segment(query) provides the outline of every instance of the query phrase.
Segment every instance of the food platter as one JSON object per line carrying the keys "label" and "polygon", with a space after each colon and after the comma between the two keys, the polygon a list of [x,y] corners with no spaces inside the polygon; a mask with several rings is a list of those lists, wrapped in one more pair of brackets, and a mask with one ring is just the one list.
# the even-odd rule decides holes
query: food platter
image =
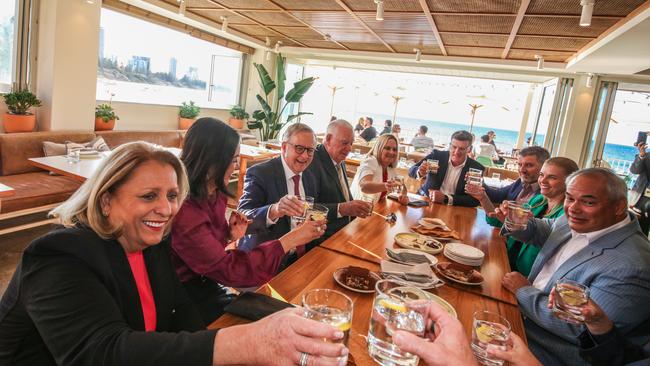
{"label": "food platter", "polygon": [[481,285],[484,281],[483,277],[478,271],[471,267],[462,264],[447,262],[437,263],[435,267],[438,273],[447,279],[461,284],[473,286]]}
{"label": "food platter", "polygon": [[333,272],[333,278],[339,285],[351,291],[362,293],[375,293],[375,285],[377,281],[381,280],[381,277],[376,273],[361,267],[348,266],[340,268]]}
{"label": "food platter", "polygon": [[433,238],[415,233],[400,233],[395,235],[395,243],[399,246],[403,248],[415,250],[426,253],[431,254],[437,254],[443,251],[443,246],[440,242]]}

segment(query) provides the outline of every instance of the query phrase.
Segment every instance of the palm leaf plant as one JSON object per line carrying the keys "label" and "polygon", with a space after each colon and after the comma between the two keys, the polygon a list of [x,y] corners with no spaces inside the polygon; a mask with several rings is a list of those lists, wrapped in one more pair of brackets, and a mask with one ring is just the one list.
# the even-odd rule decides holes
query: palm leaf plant
{"label": "palm leaf plant", "polygon": [[[303,115],[313,114],[309,112],[299,112],[288,116],[285,121],[281,121],[282,116],[285,109],[289,104],[299,102],[304,95],[312,86],[316,78],[310,77],[295,82],[292,89],[285,93],[285,85],[286,77],[284,68],[285,64],[285,58],[278,54],[276,64],[276,81],[274,81],[264,66],[260,64],[254,63],[254,66],[258,72],[260,82],[264,95],[257,94],[257,99],[263,109],[255,110],[252,114],[253,120],[248,122],[248,129],[260,129],[260,138],[264,141],[275,139],[284,125]],[[276,95],[272,103],[269,102],[269,97],[274,90],[276,90]]]}

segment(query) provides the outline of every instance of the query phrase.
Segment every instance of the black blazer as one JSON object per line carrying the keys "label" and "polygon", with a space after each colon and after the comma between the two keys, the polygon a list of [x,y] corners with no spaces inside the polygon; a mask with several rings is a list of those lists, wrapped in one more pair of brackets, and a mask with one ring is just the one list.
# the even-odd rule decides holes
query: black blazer
{"label": "black blazer", "polygon": [[[114,240],[103,240],[88,228],[68,228],[55,230],[31,243],[24,253],[21,261],[0,303],[0,365],[175,365],[184,364],[211,365],[215,332],[206,330],[195,308],[188,298],[171,265],[167,240],[143,252],[156,307],[157,323],[156,332],[144,332],[144,321],[137,288],[126,256],[120,244]],[[199,331],[193,333],[181,331]]]}
{"label": "black blazer", "polygon": [[[424,183],[420,188],[418,193],[428,197],[428,189],[439,190],[444,180],[449,164],[449,151],[435,150],[422,160],[409,169],[409,175],[415,179],[417,176],[417,172],[422,162],[428,159],[439,160],[439,168],[437,174],[428,174]],[[452,196],[454,205],[458,206],[475,207],[480,204],[478,200],[465,193],[465,181],[464,177],[470,168],[478,169],[482,171],[485,169],[483,165],[468,157],[459,177],[455,192]]]}
{"label": "black blazer", "polygon": [[[327,238],[337,232],[351,221],[354,217],[345,216],[338,219],[337,208],[339,203],[345,202],[344,189],[348,192],[350,199],[352,198],[347,179],[345,187],[341,187],[340,181],[336,169],[333,164],[331,157],[322,144],[317,146],[313,160],[307,170],[311,172],[316,179],[318,187],[318,196],[315,201],[322,204],[329,208],[327,228],[322,240]],[[343,174],[346,174],[345,169],[345,162],[342,163]]]}
{"label": "black blazer", "polygon": [[[269,227],[266,226],[266,219],[268,210],[272,204],[276,203],[284,196],[288,194],[284,170],[280,156],[253,166],[248,169],[245,175],[243,193],[239,202],[238,209],[253,221],[249,225],[245,236],[240,240],[238,248],[244,250],[251,250],[261,243],[279,238],[290,231],[290,218],[286,216],[279,218],[275,224]],[[306,169],[302,174],[302,182],[306,195],[316,198],[318,194],[315,177]]]}

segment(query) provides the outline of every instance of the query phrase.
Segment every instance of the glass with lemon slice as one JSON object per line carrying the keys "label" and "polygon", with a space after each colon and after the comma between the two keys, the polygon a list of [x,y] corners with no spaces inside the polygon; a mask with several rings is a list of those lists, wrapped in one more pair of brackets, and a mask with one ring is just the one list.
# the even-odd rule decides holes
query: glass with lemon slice
{"label": "glass with lemon slice", "polygon": [[507,343],[510,337],[511,326],[507,319],[496,313],[487,311],[478,311],[474,313],[473,322],[472,342],[471,345],[473,352],[479,362],[484,365],[493,366],[500,366],[504,364],[504,360],[489,357],[487,351],[488,347],[506,350]]}
{"label": "glass with lemon slice", "polygon": [[[326,340],[330,342],[343,343],[347,348],[350,335],[353,311],[353,302],[349,297],[339,291],[327,289],[313,289],[304,293],[302,297],[302,303],[304,310],[303,314],[306,318],[329,324],[337,328],[344,333],[344,338],[336,340]],[[347,363],[347,355],[339,358],[342,364]]]}
{"label": "glass with lemon slice", "polygon": [[407,285],[403,282],[392,280],[381,280],[376,283],[376,295],[371,316],[368,337],[368,353],[379,365],[392,366],[402,365],[406,366],[417,365],[419,360],[417,356],[401,350],[392,342],[392,336],[396,330],[407,331],[422,337],[425,331],[425,317],[414,309],[407,307],[408,302],[427,298],[425,293],[420,289]]}

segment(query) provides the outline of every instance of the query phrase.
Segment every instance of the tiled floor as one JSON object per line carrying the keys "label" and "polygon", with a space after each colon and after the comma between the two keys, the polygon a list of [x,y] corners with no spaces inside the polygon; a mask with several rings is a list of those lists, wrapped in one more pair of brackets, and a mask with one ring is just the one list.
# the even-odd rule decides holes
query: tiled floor
{"label": "tiled floor", "polygon": [[0,236],[0,296],[4,293],[19,262],[25,247],[34,239],[46,233],[52,229],[54,225],[46,225],[43,226],[6,235]]}

